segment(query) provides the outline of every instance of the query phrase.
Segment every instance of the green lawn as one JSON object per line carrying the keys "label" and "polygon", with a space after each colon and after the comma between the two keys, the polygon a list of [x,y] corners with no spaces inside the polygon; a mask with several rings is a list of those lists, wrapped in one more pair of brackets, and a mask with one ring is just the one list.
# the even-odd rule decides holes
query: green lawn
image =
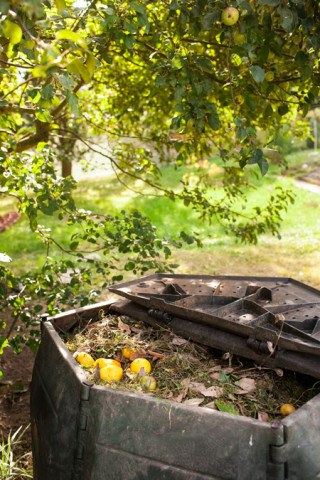
{"label": "green lawn", "polygon": [[[255,190],[248,191],[248,210],[254,204],[264,204],[277,186],[291,189],[295,195],[295,204],[289,208],[281,227],[282,241],[268,235],[262,236],[257,246],[240,245],[235,238],[226,235],[221,226],[215,221],[210,225],[199,220],[195,212],[178,202],[173,202],[166,198],[150,197],[148,189],[136,181],[130,183],[130,188],[142,190],[145,195],[139,195],[131,190],[125,189],[114,177],[80,182],[77,190],[76,197],[79,207],[96,212],[114,214],[123,209],[130,211],[137,209],[150,218],[158,230],[160,235],[172,240],[178,238],[181,230],[198,232],[203,242],[203,248],[199,249],[192,245],[173,252],[173,261],[180,264],[179,273],[194,273],[292,276],[320,288],[320,195],[297,187],[289,176],[281,176],[281,169],[272,166],[264,180],[260,176],[254,180]],[[1,234],[0,251],[8,254],[13,259],[12,266],[24,270],[42,263],[45,253],[39,239],[29,231],[26,219],[21,219],[16,225]],[[70,234],[64,224],[53,217],[43,217],[40,221],[53,231],[56,237],[62,244],[67,245]],[[167,187],[179,189],[180,173],[170,167],[163,167],[162,172]],[[16,208],[13,202],[0,198],[0,214]],[[303,153],[299,152],[290,158],[292,164],[299,165],[303,163]],[[220,196],[219,177],[216,177],[216,184],[212,192],[213,196]],[[184,168],[183,173],[191,172],[191,168]],[[308,152],[304,152],[305,157],[308,158]]]}

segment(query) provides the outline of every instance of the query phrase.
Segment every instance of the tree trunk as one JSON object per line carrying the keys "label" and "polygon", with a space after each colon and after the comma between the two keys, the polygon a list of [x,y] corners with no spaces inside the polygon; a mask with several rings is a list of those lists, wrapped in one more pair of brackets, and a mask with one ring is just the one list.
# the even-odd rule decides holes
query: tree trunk
{"label": "tree trunk", "polygon": [[[65,178],[72,175],[72,161],[76,154],[74,153],[76,141],[73,137],[70,138],[66,136],[61,136],[59,140],[59,144],[58,148],[59,150],[58,155],[61,162],[61,174],[63,178]],[[59,124],[63,131],[66,131],[68,127],[68,118],[65,116],[60,119]]]}
{"label": "tree trunk", "polygon": [[62,177],[65,178],[72,175],[72,161],[70,160],[63,160],[65,159],[61,160],[62,173]]}
{"label": "tree trunk", "polygon": [[318,138],[317,117],[314,117],[313,121],[314,133],[314,150],[317,151],[318,147]]}

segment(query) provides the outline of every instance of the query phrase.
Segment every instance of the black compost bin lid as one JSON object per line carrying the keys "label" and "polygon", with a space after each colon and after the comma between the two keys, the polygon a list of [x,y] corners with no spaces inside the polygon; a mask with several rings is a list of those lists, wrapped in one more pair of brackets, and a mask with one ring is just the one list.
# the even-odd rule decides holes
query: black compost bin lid
{"label": "black compost bin lid", "polygon": [[[320,378],[320,291],[291,278],[193,275],[156,274],[109,287],[110,291],[127,298],[131,302],[122,302],[117,311],[130,315],[134,309],[145,322],[169,326],[175,331],[198,342],[250,358],[267,365],[278,366],[302,372]],[[140,306],[134,308],[132,302]]]}

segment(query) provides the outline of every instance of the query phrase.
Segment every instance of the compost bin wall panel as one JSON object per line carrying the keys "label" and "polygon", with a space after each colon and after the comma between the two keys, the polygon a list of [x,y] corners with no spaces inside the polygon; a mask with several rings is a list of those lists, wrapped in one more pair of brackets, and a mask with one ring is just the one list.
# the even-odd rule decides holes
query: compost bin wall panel
{"label": "compost bin wall panel", "polygon": [[35,469],[34,480],[72,480],[72,474],[77,436],[77,430],[76,426],[82,382],[86,378],[79,367],[78,376],[75,372],[78,368],[70,354],[57,335],[50,323],[45,323],[43,327],[41,344],[36,357],[31,389],[31,415],[33,434],[33,452]]}
{"label": "compost bin wall panel", "polygon": [[291,480],[314,480],[320,478],[320,395],[318,395],[294,412],[294,413],[283,420],[285,437],[287,445],[287,450],[285,454],[287,461],[287,477]]}
{"label": "compost bin wall panel", "polygon": [[[99,478],[98,470],[105,471],[105,480],[120,480],[129,478],[122,470],[125,464],[145,464],[144,472],[154,465],[161,465],[166,471],[166,476],[154,478],[174,478],[174,468],[189,471],[185,479],[215,478],[233,480],[265,480],[267,476],[269,453],[269,443],[274,443],[274,434],[269,424],[239,416],[227,414],[200,407],[189,407],[173,402],[155,399],[146,395],[118,391],[108,388],[94,386],[91,391],[88,427],[85,480]],[[115,463],[111,464],[109,455],[103,453],[104,449],[111,453]],[[134,463],[129,461],[130,455],[135,457]],[[137,478],[145,479],[153,477],[142,476]],[[122,473],[117,476],[116,467]],[[173,468],[170,474],[170,464]]]}
{"label": "compost bin wall panel", "polygon": [[[224,480],[214,475],[205,475],[169,465],[148,458],[138,457],[138,456],[117,450],[114,450],[98,445],[96,447],[96,455],[97,459],[92,472],[86,479],[95,480],[175,480]],[[108,459],[107,466],[105,460]]]}

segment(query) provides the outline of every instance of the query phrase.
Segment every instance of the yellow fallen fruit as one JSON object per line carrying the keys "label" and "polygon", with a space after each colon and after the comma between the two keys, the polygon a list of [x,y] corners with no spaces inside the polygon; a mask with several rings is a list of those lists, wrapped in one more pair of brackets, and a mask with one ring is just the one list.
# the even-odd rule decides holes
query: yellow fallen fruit
{"label": "yellow fallen fruit", "polygon": [[82,365],[86,366],[90,366],[94,364],[94,360],[89,354],[84,352],[80,352],[76,357],[76,360]]}
{"label": "yellow fallen fruit", "polygon": [[129,348],[123,348],[121,351],[121,352],[123,356],[124,357],[128,359],[134,354],[134,350],[133,350]]}
{"label": "yellow fallen fruit", "polygon": [[100,378],[105,381],[107,382],[116,381],[120,381],[123,375],[123,371],[121,367],[114,365],[108,365],[108,366],[101,368],[99,374],[100,372]]}
{"label": "yellow fallen fruit", "polygon": [[95,369],[98,364],[100,369],[107,366],[112,365],[116,366],[121,367],[121,363],[119,361],[112,359],[98,358],[94,363],[94,367]]}
{"label": "yellow fallen fruit", "polygon": [[147,359],[141,358],[137,358],[131,363],[130,368],[132,372],[139,374],[141,368],[144,368],[145,373],[150,373],[151,369],[151,365],[150,363]]}
{"label": "yellow fallen fruit", "polygon": [[155,390],[156,386],[157,386],[156,381],[153,376],[146,375],[141,378],[140,383],[145,390],[149,390],[150,391]]}
{"label": "yellow fallen fruit", "polygon": [[283,404],[280,408],[280,412],[283,418],[284,417],[289,415],[295,411],[295,407],[293,405],[289,404]]}

